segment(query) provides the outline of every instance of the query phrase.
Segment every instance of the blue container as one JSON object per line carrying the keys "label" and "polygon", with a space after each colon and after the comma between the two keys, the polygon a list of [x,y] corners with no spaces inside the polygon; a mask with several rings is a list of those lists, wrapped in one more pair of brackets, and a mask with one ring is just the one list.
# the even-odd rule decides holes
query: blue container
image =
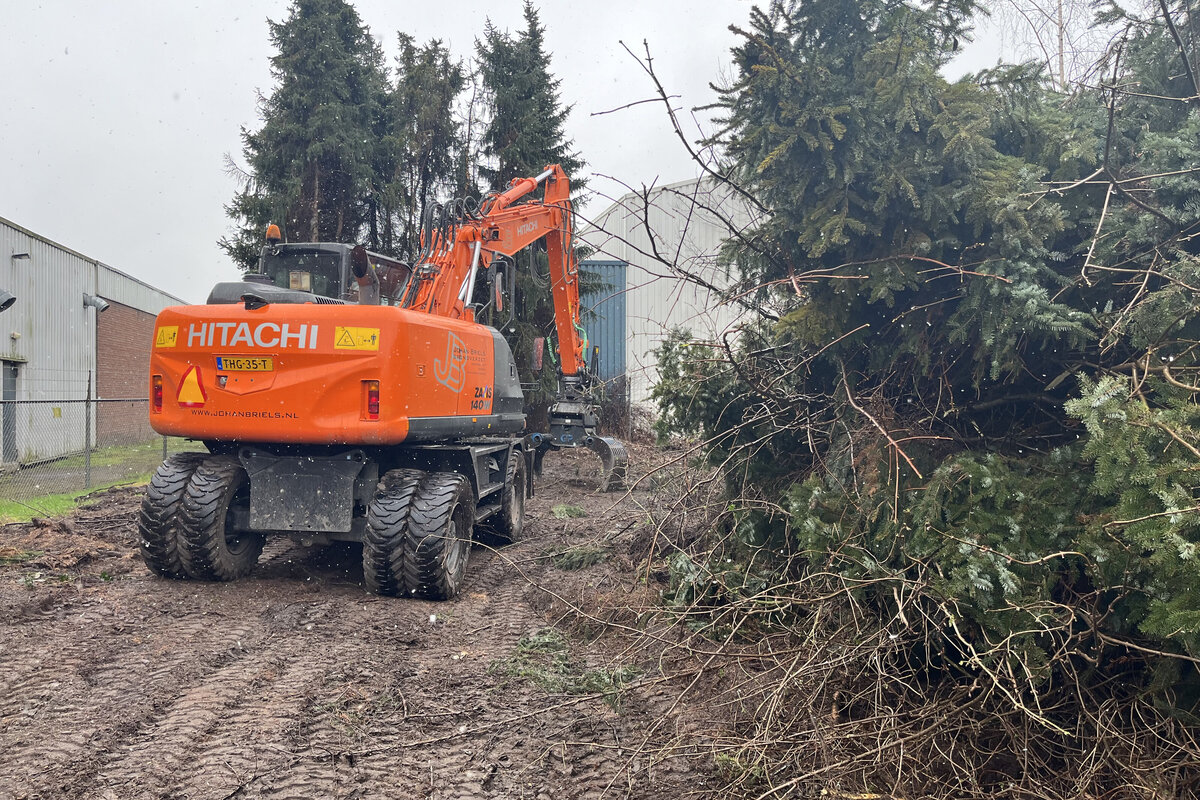
{"label": "blue container", "polygon": [[580,263],[585,285],[593,288],[581,295],[582,317],[583,325],[588,335],[589,347],[599,346],[598,374],[603,381],[610,381],[625,374],[626,366],[626,276],[627,264],[621,261],[605,260],[585,260]]}

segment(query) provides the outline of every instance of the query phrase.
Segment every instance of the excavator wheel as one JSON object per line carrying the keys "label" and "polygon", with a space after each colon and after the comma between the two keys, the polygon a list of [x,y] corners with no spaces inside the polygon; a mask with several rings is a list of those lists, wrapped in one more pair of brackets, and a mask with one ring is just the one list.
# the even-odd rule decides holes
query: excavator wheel
{"label": "excavator wheel", "polygon": [[460,589],[470,552],[472,527],[474,518],[474,499],[469,481],[458,473],[439,472],[427,474],[413,497],[405,541],[405,553],[403,559],[406,588],[411,595],[432,600],[443,600],[453,598]]}
{"label": "excavator wheel", "polygon": [[379,595],[400,596],[406,594],[404,579],[405,540],[408,529],[412,500],[425,473],[411,469],[390,470],[381,478],[379,487],[367,509],[367,525],[362,548],[364,585],[368,592]]}
{"label": "excavator wheel", "polygon": [[179,579],[188,577],[183,563],[186,555],[179,528],[179,517],[182,501],[189,482],[195,470],[209,454],[193,452],[174,454],[164,460],[152,478],[142,502],[138,523],[141,556],[149,569],[161,577]]}
{"label": "excavator wheel", "polygon": [[249,506],[249,479],[238,459],[226,456],[211,456],[198,466],[189,483],[182,502],[181,529],[186,550],[185,569],[190,577],[205,580],[229,581],[245,576],[252,571],[263,549],[264,539],[262,534],[238,530],[233,527],[234,508]]}
{"label": "excavator wheel", "polygon": [[502,495],[501,509],[486,520],[482,525],[487,536],[498,544],[509,544],[520,540],[523,533],[526,491],[526,464],[524,452],[515,448],[510,455],[506,470],[505,485]]}
{"label": "excavator wheel", "polygon": [[587,447],[598,454],[602,463],[602,471],[599,491],[604,492],[611,491],[625,487],[627,478],[628,456],[623,444],[613,438],[596,436],[588,442]]}

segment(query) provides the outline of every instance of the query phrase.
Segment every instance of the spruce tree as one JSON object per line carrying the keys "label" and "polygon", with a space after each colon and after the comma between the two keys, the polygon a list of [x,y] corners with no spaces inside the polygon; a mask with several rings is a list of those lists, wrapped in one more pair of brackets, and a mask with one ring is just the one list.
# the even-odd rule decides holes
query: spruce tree
{"label": "spruce tree", "polygon": [[[730,524],[736,541],[756,547],[756,569],[778,553],[794,553],[805,579],[836,574],[887,621],[921,606],[932,624],[922,648],[946,674],[963,665],[1011,693],[1051,691],[1076,663],[1094,664],[1099,676],[1133,661],[1146,668],[1122,679],[1191,714],[1200,708],[1200,680],[1171,654],[1200,657],[1200,374],[1200,128],[1197,55],[1186,2],[1162,3],[1147,17],[1130,16],[1114,5],[1106,16],[1127,31],[1102,69],[1104,85],[1063,98],[1038,65],[1010,65],[949,82],[940,71],[969,27],[972,3],[807,0],[754,10],[734,54],[737,78],[720,93],[725,125],[713,141],[730,157],[730,175],[763,209],[761,222],[730,240],[724,254],[740,285],[770,313],[743,322],[739,339],[700,349],[677,334],[661,350],[661,431],[699,433],[747,502],[733,502]],[[1025,679],[1002,686],[1014,664]],[[1053,605],[1065,611],[1056,622],[1044,613]]]}
{"label": "spruce tree", "polygon": [[264,125],[256,131],[243,129],[243,154],[249,170],[245,185],[226,210],[239,226],[235,234],[220,243],[230,256],[247,268],[253,266],[258,243],[267,222],[279,222],[287,241],[356,241],[367,219],[367,199],[377,144],[376,127],[387,86],[381,51],[354,9],[346,0],[294,0],[284,22],[269,21],[270,39],[277,52],[270,60],[275,87],[259,104]]}
{"label": "spruce tree", "polygon": [[388,96],[380,130],[375,190],[372,197],[374,215],[370,240],[373,246],[402,258],[413,259],[419,251],[420,222],[430,204],[449,194],[456,182],[463,136],[454,114],[454,104],[465,86],[466,74],[462,63],[453,59],[442,43],[435,38],[419,48],[411,36],[400,32],[395,82]]}
{"label": "spruce tree", "polygon": [[[571,108],[561,103],[559,84],[550,69],[551,54],[545,48],[545,30],[531,1],[524,0],[525,28],[514,36],[498,29],[488,20],[482,39],[476,42],[477,62],[485,97],[488,118],[482,138],[484,159],[478,168],[486,191],[503,191],[512,179],[537,175],[549,164],[559,163],[571,179],[575,193],[584,186],[579,174],[584,164],[567,139],[564,127]],[[554,318],[544,248],[531,248],[519,257],[513,289],[513,303],[517,316],[513,332],[507,331],[526,383],[536,379],[528,372],[534,337],[551,335]],[[544,369],[530,398],[537,413],[554,392],[554,374]]]}

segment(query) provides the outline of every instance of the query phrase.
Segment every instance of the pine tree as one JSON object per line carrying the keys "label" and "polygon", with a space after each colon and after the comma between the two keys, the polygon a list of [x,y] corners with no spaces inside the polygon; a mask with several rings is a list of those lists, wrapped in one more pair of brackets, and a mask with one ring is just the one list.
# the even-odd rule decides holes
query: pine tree
{"label": "pine tree", "polygon": [[[512,179],[537,175],[549,164],[558,163],[571,178],[573,191],[581,190],[584,182],[578,176],[585,164],[573,150],[563,128],[572,107],[562,105],[559,90],[560,81],[550,71],[550,56],[545,47],[545,30],[531,1],[524,1],[525,29],[515,36],[499,30],[488,20],[482,40],[476,42],[477,62],[489,117],[482,136],[484,161],[478,169],[488,191],[502,191]],[[547,260],[543,248],[531,248],[520,256],[513,289],[513,305],[517,315],[511,340],[526,382],[534,380],[525,368],[530,363],[534,337],[549,335],[553,328],[553,306],[547,278]],[[530,400],[537,410],[553,395],[554,377],[550,370],[544,370]]]}
{"label": "pine tree", "polygon": [[418,48],[411,36],[400,32],[395,84],[390,92],[380,131],[371,241],[373,246],[403,258],[413,259],[419,251],[420,222],[431,203],[449,193],[456,183],[463,135],[454,115],[454,105],[466,82],[466,74],[461,62],[453,60],[440,40],[433,40]]}
{"label": "pine tree", "polygon": [[278,222],[289,241],[352,241],[358,238],[368,216],[366,203],[377,144],[376,129],[386,87],[381,50],[351,5],[344,0],[294,0],[284,22],[269,22],[271,40],[277,52],[270,60],[276,86],[259,104],[264,125],[256,131],[243,130],[243,154],[249,169],[245,185],[226,211],[239,224],[236,233],[220,242],[227,253],[246,268],[253,265],[256,245],[268,220]]}

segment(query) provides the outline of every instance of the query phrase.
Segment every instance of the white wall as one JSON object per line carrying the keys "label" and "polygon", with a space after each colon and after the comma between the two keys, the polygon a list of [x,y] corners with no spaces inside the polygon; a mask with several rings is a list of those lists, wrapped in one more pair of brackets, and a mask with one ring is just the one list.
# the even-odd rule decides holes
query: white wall
{"label": "white wall", "polygon": [[633,402],[646,403],[658,374],[655,351],[672,328],[687,328],[697,340],[715,340],[733,329],[740,315],[738,309],[722,302],[712,290],[686,277],[692,274],[713,287],[724,288],[729,282],[722,267],[717,264],[717,253],[732,229],[747,226],[752,218],[747,207],[726,189],[719,189],[708,179],[679,182],[656,188],[645,195],[636,192],[624,195],[579,233],[579,237],[598,252],[591,258],[608,258],[627,262],[626,332],[627,340],[626,362]]}

